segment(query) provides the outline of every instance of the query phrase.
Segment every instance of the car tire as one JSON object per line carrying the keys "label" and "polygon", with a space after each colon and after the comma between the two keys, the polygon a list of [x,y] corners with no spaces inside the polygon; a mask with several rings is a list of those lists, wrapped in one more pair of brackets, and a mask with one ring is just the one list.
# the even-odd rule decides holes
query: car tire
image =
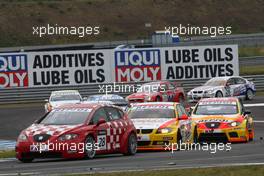
{"label": "car tire", "polygon": [[197,127],[195,127],[194,132],[193,139],[193,143],[199,143],[198,136]]}
{"label": "car tire", "polygon": [[31,158],[20,158],[22,159],[17,159],[20,161],[24,163],[30,163],[35,159]]}
{"label": "car tire", "polygon": [[252,90],[250,89],[248,89],[246,93],[246,100],[252,100],[254,96],[254,94]]}
{"label": "car tire", "polygon": [[181,150],[180,149],[180,145],[182,140],[181,132],[180,134],[180,129],[178,129],[177,136],[177,151]]}
{"label": "car tire", "polygon": [[161,98],[159,96],[156,98],[156,102],[161,102]]}
{"label": "car tire", "polygon": [[131,133],[128,138],[127,147],[127,153],[126,151],[125,155],[135,155],[137,151],[137,138],[135,134],[133,133]]}
{"label": "car tire", "polygon": [[90,135],[85,139],[85,146],[88,146],[87,145],[88,143],[92,144],[92,148],[91,150],[87,150],[87,148],[85,147],[85,157],[88,159],[93,159],[95,157],[96,153],[96,151],[94,147],[95,146],[95,142],[94,138]]}
{"label": "car tire", "polygon": [[215,95],[215,97],[219,98],[222,97],[223,97],[223,93],[221,91],[217,91]]}

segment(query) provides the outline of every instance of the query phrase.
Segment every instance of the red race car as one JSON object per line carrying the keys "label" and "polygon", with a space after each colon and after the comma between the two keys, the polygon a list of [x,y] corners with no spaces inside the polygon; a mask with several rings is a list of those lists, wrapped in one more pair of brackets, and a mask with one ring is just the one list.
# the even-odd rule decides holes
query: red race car
{"label": "red race car", "polygon": [[167,81],[160,81],[158,82],[152,82],[143,84],[138,90],[137,92],[130,95],[126,98],[129,103],[148,102],[153,102],[157,101],[158,102],[163,101],[168,102],[166,101],[173,102],[178,102],[183,103],[185,99],[185,94],[183,88],[176,85],[178,84]]}
{"label": "red race car", "polygon": [[102,154],[115,153],[119,152],[128,155],[134,155],[137,150],[137,141],[136,130],[132,122],[120,108],[114,106],[95,103],[88,104],[68,104],[57,108],[48,113],[29,127],[21,132],[17,140],[16,147],[16,155],[17,159],[23,162],[30,162],[36,158],[46,158],[50,157],[57,158],[81,158],[83,157],[92,158],[97,154]]}

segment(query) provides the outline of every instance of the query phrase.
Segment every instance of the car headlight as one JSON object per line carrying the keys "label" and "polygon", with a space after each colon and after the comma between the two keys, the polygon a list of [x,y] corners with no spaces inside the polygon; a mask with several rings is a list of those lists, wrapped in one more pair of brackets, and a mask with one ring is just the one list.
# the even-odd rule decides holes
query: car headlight
{"label": "car headlight", "polygon": [[169,133],[173,130],[170,128],[162,128],[158,129],[157,133],[160,134],[164,134]]}
{"label": "car headlight", "polygon": [[145,101],[151,101],[151,96],[146,96],[144,97]]}
{"label": "car headlight", "polygon": [[190,90],[187,94],[187,95],[191,95],[192,93]]}
{"label": "car headlight", "polygon": [[72,140],[78,137],[78,135],[76,134],[65,134],[61,136],[58,138],[60,141]]}
{"label": "car headlight", "polygon": [[27,141],[28,140],[27,136],[23,133],[21,133],[18,137],[18,141],[23,142],[23,141]]}
{"label": "car headlight", "polygon": [[238,122],[232,122],[229,124],[231,127],[235,127],[240,125],[242,123]]}

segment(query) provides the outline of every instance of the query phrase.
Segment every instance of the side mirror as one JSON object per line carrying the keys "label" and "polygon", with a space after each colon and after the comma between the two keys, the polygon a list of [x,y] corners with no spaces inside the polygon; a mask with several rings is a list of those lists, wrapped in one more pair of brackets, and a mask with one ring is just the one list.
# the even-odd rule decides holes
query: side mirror
{"label": "side mirror", "polygon": [[184,114],[178,118],[180,119],[178,120],[187,120],[188,119],[188,115]]}
{"label": "side mirror", "polygon": [[245,110],[244,112],[244,116],[245,115],[251,114],[251,111],[247,110]]}
{"label": "side mirror", "polygon": [[102,125],[100,124],[106,123],[106,120],[104,118],[100,118],[96,125],[97,126]]}
{"label": "side mirror", "polygon": [[47,99],[45,99],[44,102],[49,102],[49,100]]}

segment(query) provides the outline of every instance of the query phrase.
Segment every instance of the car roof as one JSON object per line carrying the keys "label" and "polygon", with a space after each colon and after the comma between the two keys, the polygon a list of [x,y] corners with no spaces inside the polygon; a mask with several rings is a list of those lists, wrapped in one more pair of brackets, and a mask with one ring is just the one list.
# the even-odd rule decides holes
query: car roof
{"label": "car roof", "polygon": [[57,94],[70,93],[79,94],[79,91],[77,90],[62,90],[58,91],[52,91],[51,94]]}

